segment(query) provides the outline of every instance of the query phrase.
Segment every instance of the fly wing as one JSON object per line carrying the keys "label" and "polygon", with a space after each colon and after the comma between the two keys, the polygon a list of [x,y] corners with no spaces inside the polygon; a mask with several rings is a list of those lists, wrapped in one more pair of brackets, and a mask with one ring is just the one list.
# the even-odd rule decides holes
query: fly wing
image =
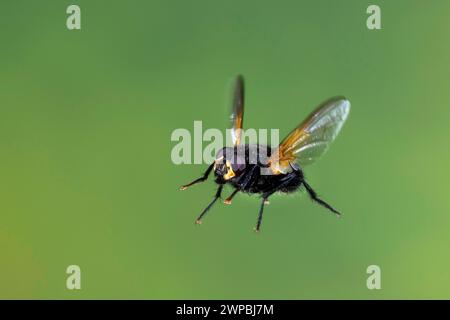
{"label": "fly wing", "polygon": [[326,152],[331,143],[337,136],[348,116],[350,109],[350,102],[343,97],[335,97],[325,102],[314,111],[298,126],[282,141],[271,157],[269,161],[272,172],[276,174],[283,173],[289,170],[290,162],[296,161],[302,166],[309,164],[313,162]]}
{"label": "fly wing", "polygon": [[232,111],[231,119],[232,123],[232,128],[231,133],[233,144],[236,146],[240,144],[241,140],[242,130],[243,126],[244,106],[244,81],[243,76],[239,75],[236,80],[234,92]]}

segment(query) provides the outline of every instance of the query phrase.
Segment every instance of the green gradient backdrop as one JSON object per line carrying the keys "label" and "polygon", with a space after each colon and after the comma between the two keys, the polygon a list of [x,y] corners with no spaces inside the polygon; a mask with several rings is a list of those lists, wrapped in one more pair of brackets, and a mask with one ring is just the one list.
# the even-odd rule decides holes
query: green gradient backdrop
{"label": "green gradient backdrop", "polygon": [[[0,86],[0,298],[394,298],[450,298],[450,258],[449,143],[450,1],[158,1],[74,1],[82,10],[82,31],[67,31],[65,24],[68,1],[1,1]],[[237,73],[245,74],[247,83],[246,127],[280,129],[283,136],[325,98],[343,93],[353,103],[349,121],[328,154],[305,171],[310,181],[323,197],[345,213],[340,220],[302,195],[273,198],[266,211],[261,235],[252,233],[259,204],[256,198],[238,195],[232,206],[217,205],[199,228],[193,220],[215,192],[212,181],[180,193],[177,187],[199,175],[207,165],[172,165],[170,133],[176,128],[192,128],[194,120],[204,120],[204,127],[226,128],[229,83]],[[373,2],[382,7],[382,31],[369,31],[366,27],[366,7]],[[67,265],[78,264],[82,270],[82,291],[69,291],[65,287]],[[382,290],[369,291],[366,287],[366,268],[373,263],[382,266]]]}

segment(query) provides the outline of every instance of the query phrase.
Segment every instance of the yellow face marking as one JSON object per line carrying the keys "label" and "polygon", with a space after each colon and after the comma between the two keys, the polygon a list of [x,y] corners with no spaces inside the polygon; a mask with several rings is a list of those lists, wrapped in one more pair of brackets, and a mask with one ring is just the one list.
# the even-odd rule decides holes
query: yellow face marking
{"label": "yellow face marking", "polygon": [[226,180],[228,180],[235,176],[235,174],[233,170],[232,169],[231,164],[228,160],[226,161],[227,173],[222,177]]}

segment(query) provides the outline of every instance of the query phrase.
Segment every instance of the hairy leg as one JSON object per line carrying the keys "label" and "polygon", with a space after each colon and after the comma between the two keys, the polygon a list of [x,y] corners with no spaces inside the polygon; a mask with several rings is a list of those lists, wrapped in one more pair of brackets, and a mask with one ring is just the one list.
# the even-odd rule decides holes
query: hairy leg
{"label": "hairy leg", "polygon": [[316,202],[326,208],[333,212],[337,215],[340,216],[341,214],[330,205],[318,197],[316,193],[309,184],[306,183],[306,181],[303,181],[303,183],[308,193],[312,200]]}
{"label": "hairy leg", "polygon": [[214,198],[202,212],[198,217],[195,222],[197,224],[201,224],[201,220],[203,217],[207,212],[214,204],[217,200],[219,198],[220,198],[223,187],[222,183],[218,188],[214,197]]}
{"label": "hairy leg", "polygon": [[232,200],[235,195],[240,191],[239,189],[235,189],[231,195],[227,198],[224,200],[224,204],[227,204],[228,205],[232,203]]}
{"label": "hairy leg", "polygon": [[261,203],[259,211],[256,225],[254,230],[256,231],[254,232],[259,232],[262,221],[263,212],[265,203],[267,200],[267,198],[263,198],[261,202]]}
{"label": "hairy leg", "polygon": [[200,182],[204,182],[208,177],[212,170],[214,166],[214,163],[212,163],[207,169],[204,173],[203,176],[187,184],[180,187],[180,190],[185,190],[189,187]]}
{"label": "hairy leg", "polygon": [[262,199],[259,212],[257,221],[255,229],[256,232],[259,232],[261,226],[263,214],[264,206],[264,205],[269,203],[268,198],[274,193],[285,187],[295,179],[297,178],[296,174],[295,173],[291,173],[286,176],[285,179],[281,180],[279,184],[273,188],[267,191],[262,195]]}

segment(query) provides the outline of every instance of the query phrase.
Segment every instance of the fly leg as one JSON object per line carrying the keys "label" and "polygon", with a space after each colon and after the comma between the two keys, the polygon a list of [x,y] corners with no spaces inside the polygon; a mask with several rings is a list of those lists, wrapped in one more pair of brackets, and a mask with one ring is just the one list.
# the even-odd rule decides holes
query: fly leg
{"label": "fly leg", "polygon": [[251,186],[257,179],[259,175],[258,167],[256,165],[254,166],[253,166],[243,178],[240,179],[243,180],[239,182],[240,186],[240,189],[245,190]]}
{"label": "fly leg", "polygon": [[263,197],[263,199],[262,199],[259,211],[257,222],[254,231],[259,233],[262,220],[263,212],[265,203],[267,200],[268,199]]}
{"label": "fly leg", "polygon": [[255,166],[254,166],[241,178],[241,182],[239,183],[239,187],[235,190],[233,192],[228,198],[224,200],[224,203],[229,205],[230,204],[231,204],[233,198],[238,192],[242,190],[246,190],[255,180],[255,177],[256,179],[258,173],[256,169],[259,167]]}
{"label": "fly leg", "polygon": [[198,217],[195,222],[197,224],[201,224],[201,220],[203,217],[207,212],[214,204],[217,200],[219,198],[220,198],[223,187],[222,183],[218,188],[214,197],[214,198],[202,212]]}
{"label": "fly leg", "polygon": [[326,208],[333,212],[339,217],[341,214],[335,209],[330,205],[318,197],[316,193],[312,188],[311,186],[306,183],[306,181],[303,181],[303,183],[308,193],[312,200],[316,202]]}
{"label": "fly leg", "polygon": [[232,203],[232,200],[235,195],[240,191],[239,189],[235,189],[231,195],[227,198],[224,200],[224,204],[227,204],[228,205]]}
{"label": "fly leg", "polygon": [[264,193],[263,194],[257,221],[255,229],[255,232],[259,232],[261,226],[264,208],[264,205],[269,203],[268,198],[274,193],[282,189],[292,181],[292,180],[297,178],[297,176],[293,173],[288,175],[285,179],[281,180],[279,184],[272,189],[269,190]]}
{"label": "fly leg", "polygon": [[212,163],[207,169],[204,173],[203,176],[187,184],[180,187],[180,190],[185,190],[189,187],[200,182],[204,182],[208,177],[212,170],[214,166],[214,163]]}

